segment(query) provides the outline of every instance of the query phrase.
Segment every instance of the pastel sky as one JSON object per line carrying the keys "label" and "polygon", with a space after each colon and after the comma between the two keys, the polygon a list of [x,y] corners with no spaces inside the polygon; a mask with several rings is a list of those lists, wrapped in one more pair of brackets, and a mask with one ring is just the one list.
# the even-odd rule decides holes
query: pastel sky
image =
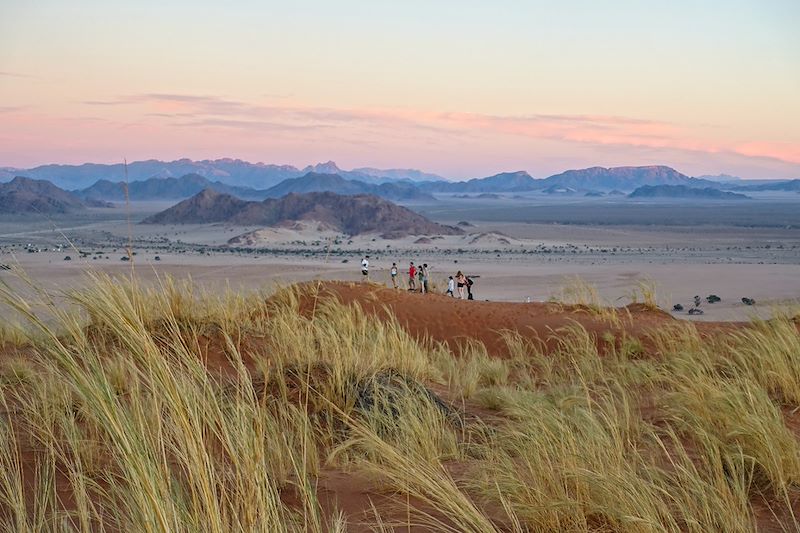
{"label": "pastel sky", "polygon": [[461,179],[521,168],[540,178],[572,167],[665,164],[691,175],[726,173],[751,178],[800,177],[800,0],[611,1],[403,0],[328,1],[0,0],[0,166],[27,167],[45,163],[118,162],[122,160],[231,157],[298,166],[333,159],[342,167],[413,167]]}

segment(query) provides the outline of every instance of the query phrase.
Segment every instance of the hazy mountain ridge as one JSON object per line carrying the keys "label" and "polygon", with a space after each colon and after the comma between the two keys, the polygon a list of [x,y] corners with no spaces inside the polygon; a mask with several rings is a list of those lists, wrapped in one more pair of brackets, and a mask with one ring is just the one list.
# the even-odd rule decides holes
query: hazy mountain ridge
{"label": "hazy mountain ridge", "polygon": [[719,182],[723,183],[732,182],[737,182],[744,181],[744,178],[737,176],[722,173],[714,175],[705,175],[693,176],[697,179],[701,179],[709,181]]}
{"label": "hazy mountain ridge", "polygon": [[[366,167],[345,171],[332,161],[307,166],[301,170],[292,166],[248,162],[236,159],[201,160],[181,159],[169,162],[150,160],[131,163],[126,169],[131,200],[186,198],[206,188],[250,199],[263,199],[267,189],[276,188],[270,195],[279,196],[278,192],[305,192],[329,190],[341,194],[375,194],[394,201],[431,201],[431,194],[462,194],[573,191],[578,193],[621,191],[628,192],[645,185],[683,185],[703,188],[710,187],[724,190],[781,191],[797,191],[791,180],[760,180],[757,184],[726,175],[692,178],[670,167],[661,165],[649,166],[598,167],[570,170],[538,180],[525,171],[506,172],[462,181],[447,181],[436,175],[410,169],[396,169],[384,170]],[[108,165],[87,163],[82,165],[44,165],[24,172],[8,168],[0,168],[0,181],[21,173],[39,179],[48,179],[56,185],[75,190],[85,197],[120,201],[125,198],[120,183],[127,180],[123,164]],[[340,180],[323,186],[319,179],[316,187],[302,186],[301,182],[295,182],[296,191],[286,181],[304,177],[310,174],[338,175]]]}
{"label": "hazy mountain ridge", "polygon": [[340,174],[331,174],[311,172],[301,177],[288,179],[265,191],[265,197],[278,198],[290,193],[327,192],[352,195],[357,194],[369,194],[393,201],[435,201],[434,197],[423,192],[420,188],[409,182],[393,182],[377,184],[366,183],[359,180],[344,179]]}
{"label": "hazy mountain ridge", "polygon": [[[176,178],[150,178],[146,180],[128,182],[128,200],[133,201],[158,200],[177,200],[190,197],[208,188],[242,198],[261,199],[266,197],[264,191],[245,187],[230,186],[219,181],[210,181],[205,177],[198,174],[189,174]],[[83,198],[89,198],[113,201],[126,201],[125,182],[114,182],[107,180],[99,180],[90,187],[72,192]]]}
{"label": "hazy mountain ridge", "polygon": [[345,196],[329,192],[314,192],[303,194],[289,194],[279,199],[269,198],[261,202],[241,200],[229,195],[206,189],[198,194],[146,219],[141,223],[154,224],[226,223],[241,225],[279,226],[302,221],[311,221],[323,223],[329,228],[352,235],[367,233],[379,233],[386,238],[395,238],[408,235],[429,234],[462,234],[461,229],[438,224],[406,208],[372,195]]}
{"label": "hazy mountain ridge", "polygon": [[718,182],[689,177],[670,167],[660,166],[596,167],[570,170],[542,179],[534,179],[526,171],[507,172],[484,178],[478,178],[460,182],[428,182],[422,185],[424,189],[436,192],[461,193],[507,192],[518,192],[541,191],[548,194],[587,191],[607,192],[616,190],[623,191],[630,191],[645,185],[683,185],[689,187],[721,187]]}
{"label": "hazy mountain ridge", "polygon": [[692,187],[684,185],[644,185],[636,189],[627,196],[630,198],[674,198],[697,199],[726,200],[746,200],[751,198],[743,194],[725,191],[710,187],[704,188]]}
{"label": "hazy mountain ridge", "polygon": [[437,181],[446,181],[445,177],[415,169],[380,169],[369,167],[354,168],[351,172],[361,175],[370,176],[378,178],[389,178],[400,181],[406,180],[414,182]]}
{"label": "hazy mountain ridge", "polygon": [[73,193],[64,190],[45,180],[38,180],[18,176],[9,182],[0,184],[0,214],[28,214],[32,213],[45,214],[63,214],[83,210],[89,207],[110,207],[107,203],[94,200],[83,200]]}
{"label": "hazy mountain ridge", "polygon": [[568,171],[548,177],[540,182],[542,189],[555,187],[582,190],[609,191],[613,190],[630,191],[643,186],[674,185],[683,185],[689,187],[719,187],[719,183],[690,177],[668,166],[656,165],[657,166],[595,167]]}
{"label": "hazy mountain ridge", "polygon": [[189,174],[198,174],[210,179],[225,179],[227,184],[265,188],[289,177],[300,175],[300,171],[293,166],[245,162],[237,159],[226,159],[193,161],[188,158],[168,162],[156,160],[137,161],[127,164],[127,176],[125,164],[102,164],[88,163],[80,165],[60,165],[56,164],[44,165],[25,170],[25,175],[41,179],[47,179],[64,188],[79,189],[88,187],[100,179],[112,181],[140,181],[155,177],[174,178]]}
{"label": "hazy mountain ridge", "polygon": [[424,176],[441,177],[416,170],[397,169],[385,170],[371,168],[349,171],[341,170],[334,161],[307,166],[303,170],[293,166],[250,162],[228,158],[196,161],[184,158],[172,161],[148,160],[129,163],[126,170],[124,163],[106,164],[88,163],[77,165],[48,164],[26,169],[0,167],[0,181],[11,180],[16,174],[38,179],[46,179],[65,189],[86,189],[99,180],[122,182],[142,181],[151,178],[176,178],[189,174],[196,174],[213,181],[221,181],[227,185],[265,189],[275,185],[286,179],[298,177],[313,172],[340,174],[344,177],[372,183],[379,183],[403,180],[415,181]]}
{"label": "hazy mountain ridge", "polygon": [[537,180],[532,177],[526,171],[518,171],[514,172],[504,172],[492,176],[481,178],[474,178],[469,180],[456,182],[425,182],[419,185],[424,191],[447,193],[473,193],[496,192],[518,192],[535,190],[537,183],[542,180]]}
{"label": "hazy mountain ridge", "polygon": [[359,181],[370,184],[379,184],[393,182],[412,182],[435,181],[446,181],[443,177],[413,169],[381,169],[369,167],[356,168],[348,171],[341,168],[333,161],[329,161],[313,165],[309,165],[302,170],[303,175],[310,173],[339,175],[346,179]]}
{"label": "hazy mountain ridge", "polygon": [[800,179],[792,179],[794,180],[781,181],[746,185],[738,185],[731,190],[744,191],[800,191]]}
{"label": "hazy mountain ridge", "polygon": [[[327,191],[339,194],[370,194],[394,201],[435,201],[434,197],[423,192],[409,181],[378,183],[367,183],[357,180],[347,179],[337,174],[323,174],[310,172],[297,178],[289,178],[270,188],[265,190],[233,186],[217,181],[212,181],[198,174],[189,174],[176,178],[153,178],[128,183],[128,200],[133,201],[156,200],[166,199],[177,200],[188,198],[205,189],[210,189],[245,199],[254,199],[261,200],[269,197],[277,198],[290,193],[323,192]],[[114,201],[125,201],[125,183],[106,180],[99,180],[90,187],[72,192],[81,197]]]}

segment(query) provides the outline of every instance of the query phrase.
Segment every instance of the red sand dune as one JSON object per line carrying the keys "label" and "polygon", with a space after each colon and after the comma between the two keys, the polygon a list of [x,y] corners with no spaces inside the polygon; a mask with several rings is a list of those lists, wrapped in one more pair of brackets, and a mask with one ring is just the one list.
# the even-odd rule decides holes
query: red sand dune
{"label": "red sand dune", "polygon": [[[617,310],[623,320],[615,323],[601,318],[586,307],[537,302],[523,303],[464,301],[436,294],[421,294],[389,289],[379,285],[341,282],[311,282],[304,285],[307,290],[301,300],[301,311],[309,315],[322,299],[333,298],[344,304],[357,304],[368,314],[385,319],[391,314],[414,337],[424,342],[443,342],[457,351],[466,341],[475,340],[483,342],[492,356],[508,355],[501,331],[513,330],[530,339],[539,339],[551,348],[555,345],[554,335],[559,328],[579,324],[598,338],[598,346],[605,348],[604,334],[611,333],[618,339],[624,334],[642,339],[649,354],[654,355],[649,349],[646,337],[653,329],[681,322],[667,313],[635,304]],[[343,510],[349,519],[351,531],[368,531],[368,527],[360,522],[372,520],[372,504],[377,505],[385,515],[402,523],[406,519],[404,506],[392,502],[391,494],[385,493],[373,479],[358,473],[326,469],[319,478],[318,497],[327,517],[336,508]],[[228,364],[221,339],[205,336],[200,339],[202,356],[210,368],[225,369]],[[753,504],[756,518],[763,530],[779,530],[779,525],[766,506]],[[29,486],[35,482],[34,469],[37,459],[33,449],[22,449],[25,483]],[[67,479],[59,473],[55,480],[61,500],[59,505],[68,509],[74,508]],[[742,327],[742,323],[694,323],[702,334]],[[0,362],[29,354],[29,347],[0,346]],[[240,339],[243,355],[248,363],[253,364],[252,356],[261,353],[257,348],[260,339]],[[289,506],[297,505],[296,497],[290,489],[281,495]],[[432,531],[428,528],[417,526],[401,530]],[[799,424],[797,418],[790,417],[790,426]],[[423,505],[422,509],[436,514],[435,510]]]}
{"label": "red sand dune", "polygon": [[[619,337],[623,332],[629,336],[643,338],[654,329],[667,324],[676,324],[680,322],[664,311],[649,309],[640,303],[617,309],[621,320],[617,325],[600,317],[584,306],[540,302],[522,303],[471,301],[435,294],[423,294],[391,289],[373,284],[338,282],[310,282],[304,285],[313,293],[316,288],[321,299],[332,297],[345,304],[357,304],[368,313],[385,319],[389,313],[396,317],[401,326],[417,339],[446,343],[453,349],[458,349],[465,341],[474,340],[483,342],[491,355],[507,355],[507,349],[502,337],[502,330],[515,331],[530,339],[538,339],[551,348],[555,343],[554,334],[557,330],[571,325],[580,324],[591,334],[595,335],[601,348],[605,345],[601,337],[607,332]],[[742,325],[735,323],[706,323],[694,324],[703,333]],[[314,299],[307,295],[302,303],[305,313],[314,307]]]}

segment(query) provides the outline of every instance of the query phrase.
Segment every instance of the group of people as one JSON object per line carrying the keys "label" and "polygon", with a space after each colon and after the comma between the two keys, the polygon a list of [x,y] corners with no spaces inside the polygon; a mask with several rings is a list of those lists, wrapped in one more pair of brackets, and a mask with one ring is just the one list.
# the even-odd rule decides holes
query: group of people
{"label": "group of people", "polygon": [[[430,276],[428,264],[424,263],[417,267],[412,260],[409,265],[408,274],[408,290],[413,292],[414,291],[419,290],[419,292],[424,294],[429,292],[429,280]],[[397,278],[397,266],[394,262],[390,271],[392,280],[393,288],[398,289]],[[417,287],[417,279],[419,283]]]}
{"label": "group of people", "polygon": [[[419,292],[424,294],[430,292],[429,279],[430,281],[430,272],[427,262],[417,267],[412,260],[407,271],[408,279],[408,290],[412,292]],[[456,297],[456,290],[460,299],[467,299],[472,300],[473,296],[471,288],[474,283],[472,279],[459,270],[454,276],[449,276],[446,294],[452,297]],[[394,289],[399,289],[398,281],[399,271],[396,263],[392,263],[390,271],[391,282]],[[365,256],[362,260],[361,265],[362,274],[365,280],[369,280],[369,256]]]}

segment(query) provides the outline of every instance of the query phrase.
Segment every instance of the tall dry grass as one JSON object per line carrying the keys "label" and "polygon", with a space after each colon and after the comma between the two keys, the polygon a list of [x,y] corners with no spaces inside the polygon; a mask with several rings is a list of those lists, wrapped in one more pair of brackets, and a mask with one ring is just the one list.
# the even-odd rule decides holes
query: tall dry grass
{"label": "tall dry grass", "polygon": [[[395,320],[379,320],[315,294],[313,287],[284,289],[268,298],[263,293],[203,292],[191,284],[165,280],[153,289],[96,275],[89,289],[32,302],[5,288],[2,298],[31,324],[14,342],[27,345],[24,358],[4,359],[0,372],[0,527],[7,531],[344,531],[357,526],[385,532],[420,525],[436,531],[755,531],[765,508],[786,531],[796,530],[800,449],[790,419],[800,397],[800,341],[795,324],[786,317],[704,337],[689,323],[660,328],[647,339],[623,338],[598,339],[578,323],[552,333],[550,348],[510,331],[505,336],[509,357],[500,359],[475,342],[455,356],[445,347],[416,342]],[[331,471],[365,475],[391,503],[371,503],[360,516],[350,516],[320,498],[319,482]],[[64,311],[63,300],[80,312]]]}

